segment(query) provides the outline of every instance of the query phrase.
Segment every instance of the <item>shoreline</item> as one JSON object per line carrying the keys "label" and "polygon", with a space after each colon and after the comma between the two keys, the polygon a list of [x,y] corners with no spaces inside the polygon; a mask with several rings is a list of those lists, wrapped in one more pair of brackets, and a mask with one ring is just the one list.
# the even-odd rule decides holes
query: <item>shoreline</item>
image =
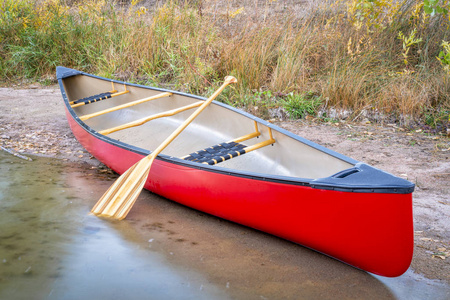
{"label": "shoreline", "polygon": [[[450,223],[450,189],[448,185],[450,178],[450,139],[443,136],[426,135],[419,130],[410,132],[391,124],[385,126],[363,123],[340,122],[331,124],[317,123],[310,121],[275,121],[277,125],[323,146],[414,182],[417,186],[413,195],[414,211],[415,241],[414,257],[410,268],[416,273],[423,274],[426,278],[436,279],[450,285]],[[0,146],[13,150],[22,155],[32,155],[45,156],[88,165],[102,173],[111,172],[85,150],[76,140],[72,134],[67,123],[60,92],[58,86],[43,87],[35,85],[11,88],[0,88]]]}

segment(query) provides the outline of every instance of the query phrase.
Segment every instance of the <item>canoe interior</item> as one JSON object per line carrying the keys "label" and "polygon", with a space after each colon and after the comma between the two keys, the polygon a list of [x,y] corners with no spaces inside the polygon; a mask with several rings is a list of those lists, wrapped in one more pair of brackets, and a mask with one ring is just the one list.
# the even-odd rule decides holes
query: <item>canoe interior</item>
{"label": "canoe interior", "polygon": [[[216,168],[226,168],[249,172],[268,174],[272,176],[284,176],[311,179],[327,177],[354,166],[350,159],[346,162],[345,158],[337,156],[317,148],[283,132],[275,127],[272,132],[275,143],[270,145],[215,165]],[[171,156],[180,158],[197,151],[253,133],[255,129],[255,119],[261,135],[257,138],[241,142],[246,145],[252,145],[270,138],[268,126],[261,120],[237,111],[226,106],[214,102],[209,106],[161,153]],[[197,102],[203,99],[190,95],[173,93],[173,95],[144,103],[89,119],[84,122],[96,132],[114,127],[159,113],[171,110]],[[109,137],[134,146],[152,151],[170,135],[196,108],[179,113],[173,116],[156,119],[139,126],[133,127],[108,134]],[[113,90],[111,81],[85,75],[77,75],[63,79],[64,87],[69,101],[75,100]],[[126,87],[129,93],[97,102],[73,108],[78,117],[89,114],[162,93],[161,90],[132,85]],[[123,84],[114,83],[114,89],[120,92],[125,89]]]}

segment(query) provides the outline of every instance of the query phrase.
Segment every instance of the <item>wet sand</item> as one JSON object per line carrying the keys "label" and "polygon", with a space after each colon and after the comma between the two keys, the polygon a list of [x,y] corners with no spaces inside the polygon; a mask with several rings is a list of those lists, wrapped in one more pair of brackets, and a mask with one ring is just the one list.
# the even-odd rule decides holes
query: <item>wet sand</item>
{"label": "wet sand", "polygon": [[[287,298],[388,298],[444,299],[450,297],[450,257],[446,256],[450,247],[450,225],[449,176],[450,170],[449,151],[444,151],[450,143],[446,137],[428,136],[420,132],[406,132],[394,126],[377,127],[371,124],[341,123],[337,125],[317,124],[313,122],[283,122],[279,125],[332,149],[413,181],[419,186],[414,194],[415,252],[410,270],[399,278],[387,279],[374,276],[295,244],[185,207],[147,192],[143,194],[125,221],[135,233],[130,239],[147,242],[149,247],[162,251],[171,262],[187,270],[197,270],[206,276],[209,281],[224,289],[234,298],[242,299]],[[56,87],[43,88],[37,86],[33,88],[0,88],[0,145],[27,154],[38,154],[82,163],[83,167],[103,175],[113,177],[76,142],[68,127],[59,91]],[[106,181],[93,192],[101,194],[111,181]]]}

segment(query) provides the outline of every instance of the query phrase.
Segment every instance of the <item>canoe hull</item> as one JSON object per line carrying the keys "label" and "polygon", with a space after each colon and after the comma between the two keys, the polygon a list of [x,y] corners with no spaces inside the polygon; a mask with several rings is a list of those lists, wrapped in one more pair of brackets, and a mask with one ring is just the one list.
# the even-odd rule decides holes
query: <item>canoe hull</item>
{"label": "canoe hull", "polygon": [[[216,172],[202,168],[197,168],[158,157],[154,162],[145,185],[146,189],[174,201],[201,211],[266,232],[308,247],[356,267],[375,274],[390,277],[399,276],[407,270],[411,262],[413,253],[413,235],[412,194],[378,193],[356,193],[326,189],[320,189],[293,183],[240,176],[232,173]],[[66,108],[66,115],[73,133],[80,143],[94,156],[117,173],[121,174],[146,154],[132,149],[116,144],[85,128],[73,116]]]}

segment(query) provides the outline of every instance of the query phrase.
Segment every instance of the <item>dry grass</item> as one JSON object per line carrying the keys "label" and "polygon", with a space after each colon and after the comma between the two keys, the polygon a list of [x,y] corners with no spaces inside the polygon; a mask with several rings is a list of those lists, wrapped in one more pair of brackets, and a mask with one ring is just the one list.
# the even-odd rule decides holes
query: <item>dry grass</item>
{"label": "dry grass", "polygon": [[[126,1],[112,2],[108,0],[74,1],[41,0],[38,4],[27,0],[6,0],[0,6],[0,73],[5,79],[38,78],[54,73],[55,65],[63,65],[110,77],[157,85],[163,85],[203,95],[215,88],[226,74],[231,74],[240,79],[234,93],[228,92],[220,99],[238,106],[264,105],[268,109],[288,103],[286,95],[290,93],[299,99],[305,95],[316,95],[322,104],[321,111],[333,108],[349,110],[353,118],[375,111],[379,121],[397,121],[406,124],[421,122],[436,127],[437,123],[447,125],[450,111],[450,95],[449,76],[437,58],[443,40],[450,40],[449,32],[450,21],[447,15],[430,16],[424,13],[421,0],[407,0],[395,2],[377,0],[369,11],[360,5],[365,0],[340,0],[320,6],[313,1],[264,0],[230,1],[206,0],[176,1]],[[416,43],[408,44],[404,41],[416,31]],[[399,39],[400,31],[406,39]]]}

